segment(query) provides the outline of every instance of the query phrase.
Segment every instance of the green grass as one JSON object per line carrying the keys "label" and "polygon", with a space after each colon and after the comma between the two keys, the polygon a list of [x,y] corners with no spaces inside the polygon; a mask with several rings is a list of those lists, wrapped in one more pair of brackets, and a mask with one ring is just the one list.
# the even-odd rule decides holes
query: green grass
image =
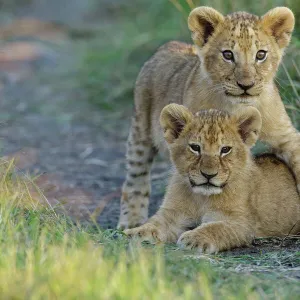
{"label": "green grass", "polygon": [[277,80],[283,100],[295,126],[299,128],[300,88],[300,67],[299,63],[300,53],[300,8],[298,0],[265,0],[253,2],[245,0],[240,1],[224,0],[199,1],[195,0],[155,0],[150,2],[145,0],[136,1],[132,0],[124,3],[112,4],[107,8],[107,16],[103,20],[103,26],[99,27],[100,32],[99,37],[89,43],[78,76],[81,85],[85,91],[87,99],[101,109],[116,110],[123,108],[131,110],[133,103],[133,89],[135,80],[142,65],[155,51],[161,45],[170,40],[179,40],[191,42],[186,20],[191,7],[202,5],[210,5],[225,14],[233,11],[244,10],[261,15],[275,6],[286,5],[294,11],[297,21],[293,39],[284,60],[284,64],[279,71]]}
{"label": "green grass", "polygon": [[2,299],[160,299],[214,299],[218,298],[243,299],[280,299],[285,298],[296,299],[300,292],[300,286],[296,276],[300,263],[300,251],[282,249],[282,251],[252,255],[247,254],[200,256],[193,252],[180,250],[174,245],[159,247],[130,243],[122,233],[114,230],[101,231],[95,224],[83,225],[73,223],[65,216],[56,214],[51,208],[36,203],[28,191],[32,188],[32,182],[27,179],[14,176],[12,164],[0,163],[0,170],[0,278],[0,294]]}

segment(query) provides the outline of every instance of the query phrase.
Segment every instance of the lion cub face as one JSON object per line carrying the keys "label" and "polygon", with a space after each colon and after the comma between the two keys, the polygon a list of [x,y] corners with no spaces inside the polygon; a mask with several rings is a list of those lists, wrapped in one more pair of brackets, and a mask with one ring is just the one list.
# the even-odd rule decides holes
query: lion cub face
{"label": "lion cub face", "polygon": [[162,111],[160,120],[164,133],[165,138],[168,143],[172,160],[177,170],[190,185],[193,191],[207,196],[221,193],[226,188],[230,188],[231,182],[245,170],[250,157],[249,148],[255,144],[261,127],[261,119],[259,111],[252,107],[245,108],[234,116],[230,116],[227,112],[216,110],[211,110],[201,111],[193,115],[188,109],[181,105],[171,104],[165,107]]}
{"label": "lion cub face", "polygon": [[243,12],[239,12],[224,16],[212,8],[206,7],[200,7],[193,10],[189,17],[189,27],[192,32],[192,36],[197,48],[206,75],[211,81],[215,90],[221,94],[225,94],[231,98],[250,98],[254,96],[259,96],[263,90],[267,88],[275,75],[283,53],[284,48],[288,45],[294,26],[294,14],[287,8],[281,6],[271,10],[262,17],[260,17]]}

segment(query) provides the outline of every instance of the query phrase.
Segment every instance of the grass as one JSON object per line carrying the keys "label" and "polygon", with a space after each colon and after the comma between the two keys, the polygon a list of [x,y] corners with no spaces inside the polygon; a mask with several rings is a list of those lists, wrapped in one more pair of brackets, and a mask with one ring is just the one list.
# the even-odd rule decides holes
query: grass
{"label": "grass", "polygon": [[193,252],[180,250],[174,245],[159,247],[129,243],[122,233],[114,230],[101,231],[96,224],[85,225],[75,224],[65,216],[58,215],[49,207],[41,205],[34,201],[29,191],[32,187],[31,180],[14,176],[12,163],[0,163],[0,241],[0,293],[2,299],[160,299],[164,297],[168,299],[212,299],[216,298],[247,299],[262,298],[266,299],[297,298],[300,292],[299,282],[296,278],[297,273],[291,273],[291,265],[295,272],[299,272],[300,260],[300,252],[284,250],[279,252],[254,255],[237,254],[229,255],[199,256]]}
{"label": "grass", "polygon": [[151,2],[144,0],[136,1],[132,0],[125,3],[108,5],[106,18],[102,18],[104,24],[99,28],[100,36],[87,46],[86,53],[79,72],[80,85],[83,87],[90,102],[97,105],[100,109],[115,110],[126,107],[131,112],[133,101],[133,89],[135,80],[142,65],[155,51],[162,44],[170,40],[179,40],[191,42],[190,33],[187,28],[186,19],[192,7],[202,5],[210,5],[225,14],[233,11],[244,10],[261,15],[275,6],[286,5],[294,11],[297,21],[293,39],[285,57],[284,63],[280,69],[276,79],[284,102],[295,126],[299,128],[300,124],[299,116],[300,100],[300,68],[299,64],[300,48],[300,7],[297,0],[263,0],[258,2],[221,0],[204,1],[190,0],[156,0]]}

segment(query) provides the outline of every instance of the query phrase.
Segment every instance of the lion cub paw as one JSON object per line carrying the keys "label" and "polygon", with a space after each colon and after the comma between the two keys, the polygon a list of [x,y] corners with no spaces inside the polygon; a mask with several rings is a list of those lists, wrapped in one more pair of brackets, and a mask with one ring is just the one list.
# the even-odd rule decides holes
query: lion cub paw
{"label": "lion cub paw", "polygon": [[124,233],[130,238],[138,238],[141,242],[143,241],[147,241],[151,243],[164,242],[164,240],[163,236],[157,227],[151,224],[145,224],[141,226],[136,228],[130,229],[125,230]]}
{"label": "lion cub paw", "polygon": [[191,230],[183,233],[179,238],[176,244],[183,248],[190,249],[198,250],[201,253],[205,253],[209,254],[216,253],[219,251],[218,247],[214,241],[210,240],[206,235],[200,234],[202,233],[198,231],[200,230]]}

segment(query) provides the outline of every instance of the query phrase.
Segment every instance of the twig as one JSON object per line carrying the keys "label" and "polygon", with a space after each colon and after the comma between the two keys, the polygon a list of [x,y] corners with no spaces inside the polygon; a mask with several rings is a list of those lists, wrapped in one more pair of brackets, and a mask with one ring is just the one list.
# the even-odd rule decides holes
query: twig
{"label": "twig", "polygon": [[282,247],[284,242],[287,238],[289,238],[290,235],[293,230],[299,221],[299,219],[292,227],[287,235],[283,238],[281,242],[280,247]]}

